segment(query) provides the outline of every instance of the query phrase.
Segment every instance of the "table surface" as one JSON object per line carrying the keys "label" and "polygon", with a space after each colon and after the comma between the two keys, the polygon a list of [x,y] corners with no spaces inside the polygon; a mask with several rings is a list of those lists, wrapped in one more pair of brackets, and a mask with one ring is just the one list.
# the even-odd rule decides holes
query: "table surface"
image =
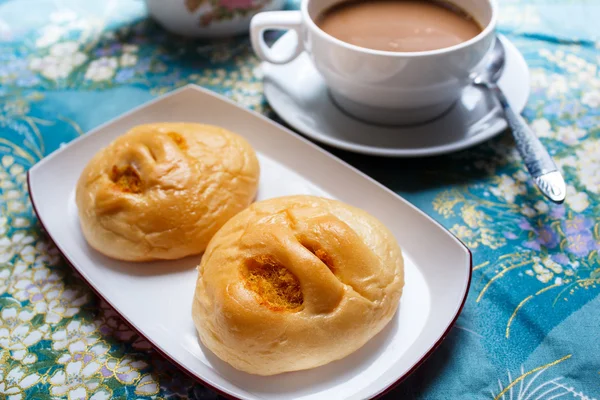
{"label": "table surface", "polygon": [[[567,203],[556,207],[543,199],[530,182],[508,133],[470,150],[443,157],[411,160],[373,158],[328,149],[375,178],[445,225],[468,245],[474,254],[473,280],[466,306],[444,343],[425,364],[390,394],[389,398],[446,399],[600,399],[600,217],[600,27],[600,5],[597,0],[560,1],[502,0],[500,30],[523,52],[530,68],[532,94],[524,114],[564,172],[569,185]],[[94,127],[161,94],[191,82],[209,88],[277,120],[263,98],[259,64],[246,37],[212,41],[191,41],[171,36],[146,17],[142,2],[136,1],[0,1],[0,398],[25,399],[67,398],[210,399],[218,396],[190,379],[154,351],[147,342],[129,329],[112,309],[98,299],[62,259],[42,231],[27,196],[26,171],[41,158]]]}

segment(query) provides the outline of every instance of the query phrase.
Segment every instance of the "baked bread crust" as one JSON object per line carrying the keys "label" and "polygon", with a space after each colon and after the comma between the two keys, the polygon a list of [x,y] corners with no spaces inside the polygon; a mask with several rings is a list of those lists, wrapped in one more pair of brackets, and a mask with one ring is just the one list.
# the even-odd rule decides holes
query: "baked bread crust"
{"label": "baked bread crust", "polygon": [[181,258],[203,252],[211,238],[225,222],[250,204],[256,195],[259,177],[259,165],[254,151],[248,142],[240,136],[216,126],[187,123],[157,123],[137,126],[115,140],[91,159],[80,176],[76,190],[76,200],[82,231],[88,243],[98,251],[112,258],[129,261],[144,261]]}
{"label": "baked bread crust", "polygon": [[357,350],[384,328],[397,310],[404,283],[404,266],[402,253],[392,233],[379,221],[364,211],[337,201],[313,196],[289,196],[257,202],[227,222],[211,241],[198,268],[198,276],[192,310],[193,319],[202,343],[220,358],[239,370],[258,375],[270,375],[316,367],[344,357]]}

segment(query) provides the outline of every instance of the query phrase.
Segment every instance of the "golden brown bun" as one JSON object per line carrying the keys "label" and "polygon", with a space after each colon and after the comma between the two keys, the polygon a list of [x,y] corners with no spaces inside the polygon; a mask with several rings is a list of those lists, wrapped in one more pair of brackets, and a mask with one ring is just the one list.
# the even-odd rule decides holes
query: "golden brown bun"
{"label": "golden brown bun", "polygon": [[137,126],[97,153],[86,166],[77,184],[76,199],[83,234],[92,247],[109,257],[130,261],[144,261],[162,259],[176,259],[203,252],[211,238],[226,221],[249,205],[255,197],[259,176],[259,165],[254,151],[247,141],[237,135],[219,127],[187,123],[158,123]]}
{"label": "golden brown bun", "polygon": [[320,366],[348,355],[361,347],[390,321],[398,307],[404,283],[404,267],[402,253],[391,232],[380,222],[366,212],[337,201],[311,196],[291,196],[257,202],[227,222],[210,242],[201,262],[192,310],[194,322],[203,344],[220,358],[239,370],[258,375],[270,375]]}

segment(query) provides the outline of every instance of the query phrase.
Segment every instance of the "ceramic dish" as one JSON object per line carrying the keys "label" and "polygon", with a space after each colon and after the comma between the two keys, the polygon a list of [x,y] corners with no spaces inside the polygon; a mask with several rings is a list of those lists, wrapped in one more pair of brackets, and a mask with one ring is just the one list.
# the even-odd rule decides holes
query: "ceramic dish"
{"label": "ceramic dish", "polygon": [[[33,167],[28,175],[31,200],[42,224],[63,255],[98,294],[119,312],[125,320],[167,357],[201,382],[230,397],[248,399],[364,399],[380,395],[413,371],[441,342],[457,318],[466,298],[471,276],[471,256],[469,250],[450,233],[421,211],[368,177],[316,146],[258,114],[240,107],[226,99],[194,86],[188,86],[161,97],[97,128],[47,157]],[[219,125],[245,136],[258,152],[262,172],[258,200],[292,194],[311,194],[335,198],[364,209],[387,224],[403,248],[406,259],[406,286],[398,312],[385,329],[358,351],[346,358],[316,369],[268,377],[260,377],[237,371],[217,358],[200,344],[191,317],[191,306],[199,258],[189,258],[177,261],[138,264],[116,261],[105,257],[88,247],[79,227],[74,195],[75,185],[84,166],[94,153],[133,126],[158,121],[187,121]]]}
{"label": "ceramic dish", "polygon": [[[412,157],[433,156],[458,151],[482,143],[508,128],[499,104],[483,90],[475,87],[467,87],[463,92],[461,99],[443,116],[429,122],[410,126],[388,126],[368,124],[346,114],[334,103],[323,80],[309,59],[306,53],[286,65],[261,64],[264,75],[264,90],[267,100],[276,113],[288,124],[306,136],[325,144],[349,151],[377,156]],[[525,107],[529,94],[529,71],[523,56],[511,42],[501,35],[506,51],[506,68],[499,82],[515,111],[521,112]],[[296,43],[294,35],[293,31],[281,37],[272,47],[272,54],[285,54]]]}
{"label": "ceramic dish", "polygon": [[188,37],[205,38],[222,37],[236,35],[248,32],[251,18],[256,14],[263,11],[271,11],[280,9],[284,7],[284,0],[240,0],[228,1],[222,0],[209,2],[205,0],[145,0],[147,11],[164,28],[174,33]]}

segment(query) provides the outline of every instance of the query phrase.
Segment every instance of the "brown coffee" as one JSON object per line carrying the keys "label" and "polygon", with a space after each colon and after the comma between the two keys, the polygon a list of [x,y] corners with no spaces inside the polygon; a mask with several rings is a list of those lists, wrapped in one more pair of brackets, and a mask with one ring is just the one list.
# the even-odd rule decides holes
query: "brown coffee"
{"label": "brown coffee", "polygon": [[353,0],[338,4],[327,10],[316,19],[317,25],[325,32],[338,39],[353,45],[376,50],[399,52],[413,52],[434,50],[453,46],[469,40],[481,33],[482,29],[471,16],[453,4],[434,0]]}

